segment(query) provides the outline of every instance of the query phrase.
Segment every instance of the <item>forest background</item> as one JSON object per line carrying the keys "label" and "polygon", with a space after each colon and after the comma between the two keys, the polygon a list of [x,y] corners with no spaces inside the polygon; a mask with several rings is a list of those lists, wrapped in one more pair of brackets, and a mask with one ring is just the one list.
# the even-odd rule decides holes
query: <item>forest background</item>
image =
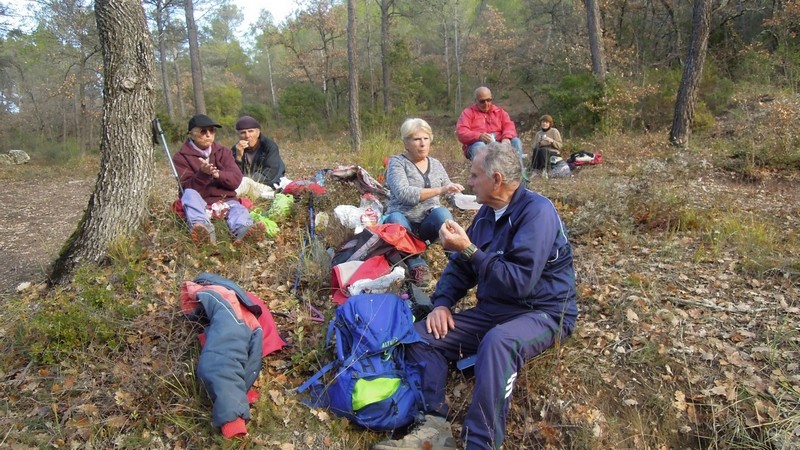
{"label": "forest background", "polygon": [[[292,178],[310,178],[320,169],[355,163],[379,175],[384,157],[400,150],[397,128],[405,117],[422,116],[435,127],[434,153],[455,180],[465,182],[468,166],[452,133],[459,112],[471,103],[474,87],[486,84],[516,122],[527,151],[540,114],[551,114],[565,138],[564,156],[579,150],[604,152],[605,162],[565,180],[536,181],[530,186],[554,200],[570,230],[576,251],[582,322],[573,339],[529,363],[517,384],[505,448],[796,448],[800,439],[799,237],[800,203],[796,187],[799,161],[800,2],[633,1],[581,2],[509,0],[304,1],[280,24],[266,13],[243,34],[241,11],[229,2],[177,2],[143,1],[154,59],[154,104],[142,103],[141,110],[159,116],[172,151],[184,137],[187,118],[202,111],[226,126],[217,139],[228,146],[235,140],[232,125],[241,114],[253,115],[279,144]],[[340,243],[347,233],[333,225],[310,244],[305,233],[309,215],[302,200],[281,225],[281,234],[252,248],[194,248],[182,224],[167,212],[175,187],[158,144],[143,161],[157,172],[148,180],[145,219],[105,248],[102,263],[81,265],[59,284],[38,283],[48,269],[3,280],[2,342],[0,447],[233,448],[366,448],[383,436],[353,429],[323,411],[310,410],[299,403],[292,390],[327,358],[323,327],[315,323],[309,304],[330,316],[329,275],[324,249]],[[4,230],[20,222],[23,236],[58,242],[38,256],[43,266],[52,260],[70,232],[85,221],[75,214],[49,215],[63,206],[93,211],[86,186],[97,176],[96,193],[114,188],[102,182],[105,143],[125,137],[104,130],[104,44],[92,4],[87,1],[28,1],[36,25],[31,32],[16,29],[11,5],[0,5],[0,130],[4,149],[25,149],[33,162],[1,172],[8,205],[23,199],[40,207],[26,216],[4,211]],[[182,318],[175,302],[179,283],[206,269],[229,277],[266,299],[290,348],[266,358],[248,437],[227,442],[209,425],[209,400],[192,373],[199,350],[193,338],[199,328]],[[457,374],[448,386],[456,435],[471,392],[471,377]],[[342,203],[359,203],[354,187],[328,181],[329,195],[316,205],[319,213]],[[436,245],[425,254],[437,274],[447,261]],[[693,93],[681,102],[682,85],[691,73],[698,74]],[[6,268],[17,262],[14,243],[4,241]],[[705,38],[699,65],[694,51],[697,36]],[[354,36],[355,59],[348,58],[347,36]],[[42,234],[27,229],[44,215]],[[358,26],[348,34],[348,5]],[[457,219],[468,224],[471,213],[457,210]],[[353,124],[359,124],[364,140],[353,138]],[[354,96],[360,105],[356,121],[351,115]],[[141,145],[129,150],[147,156]]]}

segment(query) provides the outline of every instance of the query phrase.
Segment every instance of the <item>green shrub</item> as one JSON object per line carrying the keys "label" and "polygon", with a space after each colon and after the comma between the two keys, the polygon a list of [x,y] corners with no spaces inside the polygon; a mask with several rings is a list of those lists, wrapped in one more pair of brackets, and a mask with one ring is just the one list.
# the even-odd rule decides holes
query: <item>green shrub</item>
{"label": "green shrub", "polygon": [[705,102],[699,101],[696,106],[693,119],[692,128],[692,132],[703,132],[711,130],[714,126],[715,120],[714,116]]}
{"label": "green shrub", "polygon": [[95,155],[99,154],[99,145],[91,147],[86,147],[81,144],[74,138],[67,138],[66,140],[56,143],[46,141],[44,138],[37,138],[32,142],[27,143],[31,146],[30,155],[32,159],[39,159],[50,164],[59,165],[63,165],[75,161],[79,161],[83,157],[87,155]]}
{"label": "green shrub", "polygon": [[601,121],[602,114],[605,107],[604,92],[603,85],[589,72],[564,76],[557,85],[545,85],[542,90],[549,96],[549,101],[541,111],[550,113],[562,130],[562,134],[587,135],[594,131]]}
{"label": "green shrub", "polygon": [[52,364],[77,355],[90,353],[117,352],[124,347],[126,340],[125,328],[119,325],[137,316],[139,308],[120,300],[110,288],[97,267],[82,267],[76,273],[73,284],[75,292],[60,291],[54,292],[28,320],[19,322],[16,330],[17,342],[24,343],[27,347],[25,352],[31,360],[39,364]]}
{"label": "green shrub", "polygon": [[394,108],[408,115],[413,115],[420,106],[418,103],[421,99],[421,92],[423,84],[419,76],[412,71],[412,66],[414,65],[409,43],[402,39],[394,44],[390,51],[387,59],[392,71],[392,77],[391,96],[393,100]]}
{"label": "green shrub", "polygon": [[157,115],[168,147],[171,147],[173,143],[181,142],[186,135],[186,123],[174,122],[163,112],[159,112]]}
{"label": "green shrub", "polygon": [[207,89],[206,92],[207,114],[228,129],[232,129],[238,116],[242,103],[242,91],[230,82],[222,85],[216,85]]}
{"label": "green shrub", "polygon": [[645,79],[644,84],[654,87],[647,94],[641,97],[638,104],[639,116],[643,128],[652,129],[662,129],[671,125],[675,104],[677,90],[680,83],[681,73],[681,69],[663,70],[654,69],[646,72],[644,76]]}
{"label": "green shrub", "polygon": [[[249,103],[243,105],[239,112],[238,116],[240,117],[245,115],[249,115],[257,120],[261,126],[262,130],[269,130],[276,124],[275,117],[277,110],[273,107],[271,105],[259,103]],[[267,134],[272,134],[267,131],[264,132]]]}
{"label": "green shrub", "polygon": [[324,116],[325,108],[325,96],[314,86],[307,83],[296,83],[288,86],[284,91],[280,101],[279,111],[284,119],[294,126],[297,133],[298,138],[302,138],[301,129],[321,120]]}
{"label": "green shrub", "polygon": [[707,70],[708,75],[704,76],[704,80],[701,84],[700,91],[700,96],[712,115],[719,115],[727,111],[731,104],[733,95],[734,83],[731,79],[725,78],[718,78],[712,70]]}

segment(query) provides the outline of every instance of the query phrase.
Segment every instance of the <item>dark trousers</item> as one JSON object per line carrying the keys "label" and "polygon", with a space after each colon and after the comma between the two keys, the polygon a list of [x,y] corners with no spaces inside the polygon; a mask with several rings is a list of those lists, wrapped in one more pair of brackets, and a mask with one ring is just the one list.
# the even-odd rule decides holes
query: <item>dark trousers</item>
{"label": "dark trousers", "polygon": [[[502,314],[490,314],[476,307],[454,315],[455,329],[450,331],[444,339],[437,340],[427,332],[424,320],[416,323],[417,331],[427,342],[408,346],[407,355],[409,362],[418,364],[422,370],[422,387],[428,413],[446,416],[448,412],[445,396],[449,362],[477,354],[475,366],[475,387],[471,404],[464,421],[462,435],[467,450],[480,449],[499,449],[504,438],[506,418],[511,394],[518,371],[526,361],[544,351],[554,343],[560,325],[546,313],[514,307]],[[565,330],[560,334],[565,338],[571,331],[571,325],[569,330]]]}
{"label": "dark trousers", "polygon": [[555,150],[550,147],[535,147],[533,151],[531,162],[531,169],[534,170],[541,171],[545,169],[549,171],[550,167],[550,156],[554,154],[558,154],[556,150]]}

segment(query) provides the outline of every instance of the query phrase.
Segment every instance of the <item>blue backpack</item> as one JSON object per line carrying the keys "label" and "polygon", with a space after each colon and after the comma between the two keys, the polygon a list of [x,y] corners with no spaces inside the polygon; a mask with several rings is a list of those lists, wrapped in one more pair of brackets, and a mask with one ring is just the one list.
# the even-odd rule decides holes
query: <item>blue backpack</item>
{"label": "blue backpack", "polygon": [[[411,310],[401,298],[393,294],[360,294],[351,297],[338,308],[329,326],[326,340],[329,345],[334,332],[336,343],[336,359],[325,366],[298,388],[299,394],[311,388],[310,398],[304,402],[313,407],[327,407],[335,414],[368,429],[378,431],[390,431],[410,425],[424,406],[421,390],[420,371],[416,366],[407,365],[404,356],[404,345],[423,341],[415,329]],[[322,377],[333,368],[335,373],[327,383],[323,383]]]}

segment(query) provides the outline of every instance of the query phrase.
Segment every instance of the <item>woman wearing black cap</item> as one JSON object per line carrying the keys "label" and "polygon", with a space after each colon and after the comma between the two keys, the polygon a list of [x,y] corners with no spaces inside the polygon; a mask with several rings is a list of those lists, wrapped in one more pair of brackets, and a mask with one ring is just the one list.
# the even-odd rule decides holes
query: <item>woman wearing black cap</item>
{"label": "woman wearing black cap", "polygon": [[250,116],[242,116],[237,122],[235,126],[240,139],[232,148],[234,157],[244,176],[248,177],[259,183],[265,184],[274,188],[280,184],[280,179],[285,176],[285,165],[280,155],[278,145],[272,140],[261,133],[260,125],[257,120]]}

